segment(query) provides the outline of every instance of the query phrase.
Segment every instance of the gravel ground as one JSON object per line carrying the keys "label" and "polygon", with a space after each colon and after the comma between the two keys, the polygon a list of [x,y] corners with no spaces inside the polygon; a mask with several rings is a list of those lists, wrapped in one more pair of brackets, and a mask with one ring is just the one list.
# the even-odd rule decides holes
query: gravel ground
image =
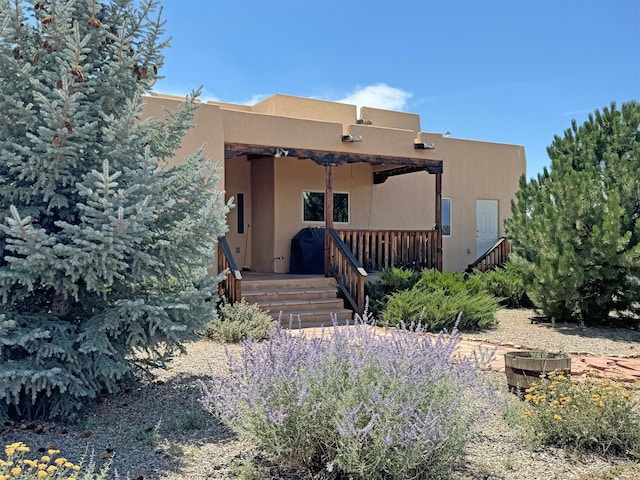
{"label": "gravel ground", "polygon": [[[8,424],[0,427],[0,444],[23,441],[34,449],[55,446],[70,460],[77,461],[84,453],[94,451],[100,465],[112,456],[112,467],[136,480],[220,479],[251,478],[240,476],[260,454],[252,446],[239,439],[203,411],[198,404],[199,392],[195,380],[205,379],[210,371],[222,372],[226,367],[225,347],[204,340],[187,344],[187,355],[177,358],[169,369],[157,372],[155,380],[129,392],[106,398],[70,425],[52,424]],[[519,434],[507,426],[500,411],[486,413],[467,451],[465,462],[456,468],[450,480],[493,479],[531,480],[564,479],[585,480],[640,479],[640,465],[623,459],[604,459],[594,455],[583,456],[557,449],[548,448],[537,450],[528,449]],[[617,329],[592,329],[582,332],[568,325],[557,325],[555,329],[537,320],[533,310],[501,310],[499,314],[500,324],[489,332],[463,334],[463,338],[508,342],[517,345],[603,354],[636,355],[640,344],[638,331]],[[263,465],[259,468],[262,475],[252,478],[309,479],[291,472],[278,472]],[[485,372],[500,388],[500,398],[506,402],[517,402],[516,398],[506,392],[506,381],[501,373]],[[233,352],[238,346],[229,346]]]}
{"label": "gravel ground", "polygon": [[613,328],[591,327],[583,329],[574,323],[556,322],[554,326],[549,320],[539,316],[534,309],[500,309],[496,315],[498,324],[490,330],[471,333],[465,332],[461,335],[463,339],[487,341],[493,343],[499,342],[508,346],[519,346],[525,348],[542,348],[552,351],[561,351],[571,354],[607,355],[622,357],[640,357],[640,332],[637,328]]}

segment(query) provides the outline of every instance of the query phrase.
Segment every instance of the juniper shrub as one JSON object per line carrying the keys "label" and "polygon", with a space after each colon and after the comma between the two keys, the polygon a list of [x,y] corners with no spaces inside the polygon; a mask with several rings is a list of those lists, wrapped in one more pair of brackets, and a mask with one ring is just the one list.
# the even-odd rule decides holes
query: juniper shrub
{"label": "juniper shrub", "polygon": [[452,329],[458,320],[460,330],[472,330],[486,328],[496,323],[495,314],[498,308],[498,302],[496,298],[484,292],[478,292],[474,293],[463,289],[458,291],[449,291],[440,288],[433,290],[426,288],[419,283],[412,289],[395,293],[389,296],[382,317],[385,323],[392,326],[402,323],[406,325],[420,325],[427,331],[436,332],[446,329]]}

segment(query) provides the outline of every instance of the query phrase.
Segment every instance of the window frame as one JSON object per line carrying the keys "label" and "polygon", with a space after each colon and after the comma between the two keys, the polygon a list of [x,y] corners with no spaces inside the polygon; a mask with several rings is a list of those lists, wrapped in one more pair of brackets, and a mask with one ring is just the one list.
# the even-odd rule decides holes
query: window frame
{"label": "window frame", "polygon": [[[443,237],[452,237],[452,197],[441,197],[442,203],[441,215],[442,215],[441,221],[442,223],[441,228]],[[445,225],[446,225],[444,216],[445,210],[444,204],[445,200],[449,202],[448,213],[448,233],[445,233]]]}
{"label": "window frame", "polygon": [[[302,210],[301,215],[302,219],[302,223],[309,224],[324,224],[326,216],[324,210],[324,196],[326,192],[321,190],[308,189],[304,189],[301,196],[302,204]],[[305,220],[305,195],[306,193],[314,194],[318,194],[322,195],[322,210],[323,216],[322,220]],[[334,214],[335,212],[335,195],[346,195],[347,202],[346,211],[347,217],[347,221],[345,222],[336,221],[334,217],[334,224],[346,225],[350,223],[351,214],[351,210],[350,193],[347,191],[333,191],[334,199]]]}

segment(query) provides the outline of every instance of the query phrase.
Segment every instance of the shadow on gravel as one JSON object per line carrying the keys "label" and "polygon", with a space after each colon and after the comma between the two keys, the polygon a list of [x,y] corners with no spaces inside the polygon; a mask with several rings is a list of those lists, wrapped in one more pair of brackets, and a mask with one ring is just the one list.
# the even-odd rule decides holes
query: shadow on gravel
{"label": "shadow on gravel", "polygon": [[0,427],[0,441],[2,445],[18,441],[25,442],[35,452],[55,447],[67,458],[76,461],[93,454],[99,467],[111,460],[111,471],[117,471],[121,476],[151,480],[163,477],[169,471],[178,477],[190,460],[192,452],[207,445],[231,443],[237,440],[235,435],[201,407],[198,401],[200,393],[196,380],[207,378],[194,375],[180,374],[161,381],[150,381],[128,391],[104,397],[88,407],[74,421],[65,423],[43,422],[14,422]]}

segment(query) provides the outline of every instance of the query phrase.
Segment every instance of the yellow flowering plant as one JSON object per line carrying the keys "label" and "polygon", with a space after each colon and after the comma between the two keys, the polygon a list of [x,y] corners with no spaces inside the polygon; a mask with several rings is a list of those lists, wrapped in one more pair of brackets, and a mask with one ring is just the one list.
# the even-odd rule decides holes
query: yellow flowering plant
{"label": "yellow flowering plant", "polygon": [[610,379],[601,379],[585,377],[575,381],[560,373],[551,372],[547,381],[535,383],[525,391],[524,402],[523,423],[532,435],[534,441],[542,444],[573,447],[582,450],[596,451],[605,454],[609,453],[624,454],[640,457],[640,391],[633,385]]}
{"label": "yellow flowering plant", "polygon": [[48,449],[44,454],[33,455],[30,448],[22,442],[16,442],[4,446],[4,458],[0,457],[0,480],[36,480],[40,479],[59,480],[104,480],[107,476],[109,469],[108,464],[100,472],[95,472],[95,464],[91,460],[83,471],[83,464],[76,464],[61,456],[58,449]]}

